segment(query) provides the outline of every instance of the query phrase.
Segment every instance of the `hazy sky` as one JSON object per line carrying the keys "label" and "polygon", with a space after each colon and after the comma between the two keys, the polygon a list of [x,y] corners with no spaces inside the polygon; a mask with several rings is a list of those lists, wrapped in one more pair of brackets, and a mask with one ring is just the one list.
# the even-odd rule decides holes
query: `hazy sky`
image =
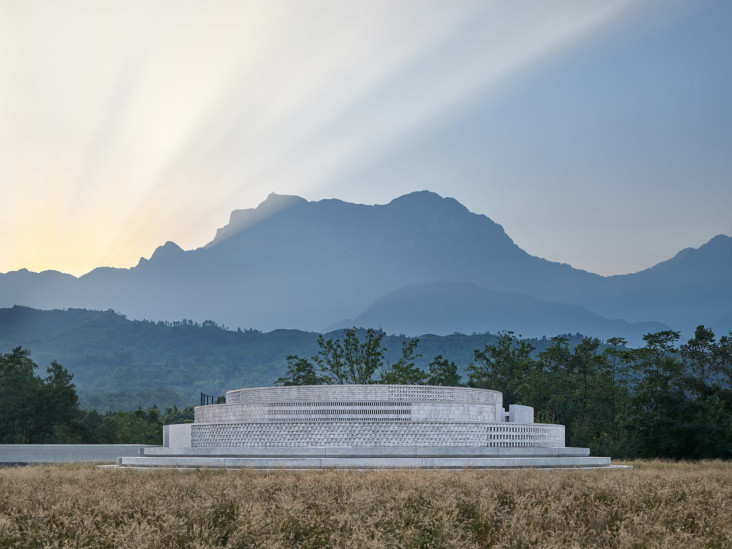
{"label": "hazy sky", "polygon": [[206,244],[234,209],[254,207],[271,192],[381,204],[405,193],[426,188],[453,198],[503,225],[515,242],[530,253],[602,274],[634,272],[668,258],[684,247],[697,247],[718,233],[732,234],[732,2],[725,0],[522,1],[420,0],[257,1],[145,0],[0,1],[0,271],[54,269],[79,275],[101,265],[129,267],[169,239],[188,249]]}

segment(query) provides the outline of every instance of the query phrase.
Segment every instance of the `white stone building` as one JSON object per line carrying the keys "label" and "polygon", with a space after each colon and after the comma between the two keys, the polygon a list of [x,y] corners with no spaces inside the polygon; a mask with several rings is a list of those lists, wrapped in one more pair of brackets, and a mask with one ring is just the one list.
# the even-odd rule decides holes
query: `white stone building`
{"label": "white stone building", "polygon": [[196,407],[194,423],[165,426],[162,447],[144,449],[142,456],[118,458],[119,466],[315,468],[332,467],[378,468],[383,467],[428,467],[443,468],[490,467],[608,467],[610,458],[590,457],[588,448],[565,448],[564,426],[534,423],[533,408],[514,404],[505,412],[500,391],[455,387],[386,385],[325,385],[242,389],[226,392],[226,403]]}

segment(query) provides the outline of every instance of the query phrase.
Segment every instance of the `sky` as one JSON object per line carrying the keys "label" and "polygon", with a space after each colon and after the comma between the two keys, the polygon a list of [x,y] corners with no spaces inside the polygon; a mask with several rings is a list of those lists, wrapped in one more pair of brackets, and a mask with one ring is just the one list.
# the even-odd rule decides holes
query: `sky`
{"label": "sky", "polygon": [[256,207],[270,192],[382,205],[403,194],[428,188],[502,224],[508,235],[528,253],[605,275],[635,272],[732,230],[732,6],[728,0],[504,0],[235,1],[149,0],[0,1],[0,271],[53,269],[79,276],[99,266],[130,267],[169,240],[188,250],[207,244],[235,209]]}

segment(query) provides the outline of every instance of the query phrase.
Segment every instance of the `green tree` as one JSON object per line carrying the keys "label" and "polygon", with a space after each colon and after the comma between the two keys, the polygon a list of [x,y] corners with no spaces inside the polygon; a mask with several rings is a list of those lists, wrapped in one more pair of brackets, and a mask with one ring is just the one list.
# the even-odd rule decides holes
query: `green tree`
{"label": "green tree", "polygon": [[629,369],[632,358],[632,351],[626,347],[627,342],[624,338],[612,337],[607,340],[607,346],[602,352],[598,382],[595,398],[601,408],[601,416],[605,420],[600,426],[600,431],[589,444],[594,453],[616,457],[630,458],[636,456],[640,442],[635,429],[628,425],[628,416],[633,412],[630,403],[630,393],[629,386],[630,376]]}
{"label": "green tree", "polygon": [[721,337],[715,351],[716,356],[715,361],[720,374],[720,379],[723,386],[728,390],[732,390],[732,329],[727,334]]}
{"label": "green tree", "polygon": [[192,423],[194,420],[194,410],[193,406],[187,406],[181,409],[175,404],[170,407],[166,407],[165,412],[161,418],[163,425],[187,423]]}
{"label": "green tree", "polygon": [[400,359],[388,368],[381,371],[380,383],[385,384],[418,385],[424,384],[430,376],[415,365],[415,361],[421,356],[416,350],[420,339],[415,338],[407,341],[402,341],[402,355]]}
{"label": "green tree", "polygon": [[295,354],[288,356],[288,369],[284,376],[277,380],[275,384],[286,385],[333,384],[364,384],[373,383],[373,375],[383,367],[385,350],[381,343],[385,332],[371,329],[366,330],[364,341],[359,340],[356,327],[343,330],[343,339],[326,339],[321,335],[317,338],[318,352],[310,361]]}
{"label": "green tree", "polygon": [[644,335],[643,339],[646,343],[645,347],[634,350],[632,367],[636,373],[631,402],[633,415],[630,421],[641,442],[639,450],[640,457],[666,457],[679,458],[689,454],[692,449],[694,437],[693,404],[684,389],[682,381],[682,365],[675,345],[679,338],[679,332],[669,330]]}
{"label": "green tree", "polygon": [[567,437],[573,445],[581,442],[592,449],[597,446],[597,441],[611,433],[613,429],[611,407],[611,396],[613,391],[605,362],[605,356],[598,353],[600,342],[594,338],[583,338],[574,348],[571,355],[569,373],[573,380],[574,395],[571,401],[574,406],[571,417],[567,426]]}
{"label": "green tree", "polygon": [[40,381],[34,373],[37,366],[29,357],[30,351],[17,347],[10,353],[0,355],[0,443],[21,443],[28,442],[30,436],[34,416],[31,404],[35,402],[38,396]]}
{"label": "green tree", "polygon": [[42,443],[51,441],[55,442],[72,439],[78,427],[78,421],[80,414],[79,404],[75,386],[72,382],[73,376],[59,362],[53,361],[47,371],[47,375],[38,388],[39,397],[36,406],[34,441]]}
{"label": "green tree", "polygon": [[603,351],[604,363],[608,378],[610,413],[611,421],[615,424],[619,411],[619,403],[627,399],[627,393],[623,393],[623,388],[626,386],[628,378],[628,366],[630,359],[630,355],[626,347],[627,343],[626,339],[619,337],[613,337],[606,340],[609,346]]}
{"label": "green tree", "polygon": [[275,385],[293,386],[312,385],[320,385],[324,383],[325,379],[317,374],[313,363],[303,358],[293,355],[287,356],[288,367],[286,373],[275,381]]}
{"label": "green tree", "polygon": [[685,344],[680,347],[680,354],[684,360],[687,371],[691,376],[698,392],[703,393],[707,385],[707,381],[710,374],[718,373],[717,363],[718,355],[714,332],[701,324],[696,328],[694,337]]}
{"label": "green tree", "polygon": [[570,372],[576,376],[577,380],[577,390],[582,414],[588,414],[591,406],[591,401],[597,401],[592,396],[596,394],[597,387],[596,380],[602,358],[597,353],[599,346],[599,340],[585,337],[576,345],[573,351],[570,362]]}
{"label": "green tree", "polygon": [[436,355],[433,360],[429,365],[429,377],[427,382],[429,385],[448,386],[459,386],[461,377],[458,373],[457,365],[454,362],[444,358],[440,355]]}
{"label": "green tree", "polygon": [[472,387],[491,389],[503,391],[504,403],[515,403],[520,401],[524,384],[534,363],[531,353],[535,350],[531,344],[515,337],[513,332],[509,331],[500,333],[498,341],[494,344],[485,346],[483,350],[474,350],[474,361],[468,368],[468,384]]}
{"label": "green tree", "polygon": [[701,325],[696,328],[694,336],[680,347],[680,355],[684,363],[684,373],[685,393],[693,399],[693,423],[692,428],[695,435],[692,451],[696,457],[716,457],[727,458],[732,457],[732,392],[729,386],[725,386],[724,365],[727,341],[724,335],[717,343],[714,331]]}
{"label": "green tree", "polygon": [[566,425],[574,415],[575,411],[574,394],[575,396],[574,379],[570,374],[571,368],[571,352],[566,338],[561,336],[550,338],[550,345],[538,355],[538,359],[529,371],[524,387],[523,396],[526,403],[535,407],[543,421],[551,423],[560,423]]}
{"label": "green tree", "polygon": [[78,400],[71,374],[62,366],[54,361],[47,370],[48,375],[44,380],[36,375],[37,364],[30,359],[30,351],[17,347],[10,353],[0,355],[0,443],[29,443],[60,442],[68,438],[75,427],[75,422],[79,414]]}
{"label": "green tree", "polygon": [[344,346],[346,350],[346,362],[348,374],[347,383],[364,384],[372,383],[374,374],[383,367],[386,349],[381,344],[386,332],[366,329],[366,338],[361,344],[356,335],[356,327],[346,331],[344,338]]}

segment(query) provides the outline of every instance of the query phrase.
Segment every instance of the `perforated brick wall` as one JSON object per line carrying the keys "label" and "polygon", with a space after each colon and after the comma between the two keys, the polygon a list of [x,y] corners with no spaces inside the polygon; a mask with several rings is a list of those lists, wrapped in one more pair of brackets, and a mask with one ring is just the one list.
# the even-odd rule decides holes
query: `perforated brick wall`
{"label": "perforated brick wall", "polygon": [[559,425],[522,425],[465,423],[398,422],[382,423],[353,421],[320,423],[310,422],[205,424],[193,424],[191,432],[192,447],[341,447],[459,446],[530,447],[548,448],[564,447],[564,427]]}

